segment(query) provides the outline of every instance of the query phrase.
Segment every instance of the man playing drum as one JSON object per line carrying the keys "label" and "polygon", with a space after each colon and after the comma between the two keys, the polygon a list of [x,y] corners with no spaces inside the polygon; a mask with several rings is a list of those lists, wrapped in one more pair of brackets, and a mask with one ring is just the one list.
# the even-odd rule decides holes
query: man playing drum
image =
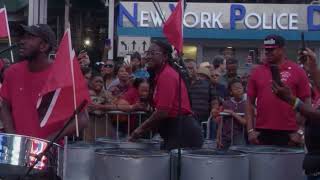
{"label": "man playing drum", "polygon": [[[49,26],[45,24],[38,24],[40,25],[26,26],[22,25],[21,32],[22,37],[19,42],[19,54],[23,60],[13,65],[6,71],[3,85],[0,94],[3,99],[2,106],[0,113],[0,117],[3,121],[4,127],[6,133],[25,135],[45,139],[52,139],[63,126],[63,123],[58,124],[54,124],[50,127],[46,126],[41,127],[40,125],[43,115],[47,110],[52,99],[48,96],[43,96],[41,105],[37,105],[40,93],[52,67],[53,60],[49,58],[49,53],[55,48],[56,42],[55,34]],[[81,129],[85,126],[88,119],[84,111],[78,115],[79,125],[79,129]],[[62,137],[75,131],[75,122],[65,130],[61,137]]]}

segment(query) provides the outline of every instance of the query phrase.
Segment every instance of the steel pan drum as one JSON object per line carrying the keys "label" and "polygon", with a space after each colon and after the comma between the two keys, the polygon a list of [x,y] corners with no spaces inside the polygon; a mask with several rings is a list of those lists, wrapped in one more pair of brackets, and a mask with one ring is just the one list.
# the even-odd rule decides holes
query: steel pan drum
{"label": "steel pan drum", "polygon": [[248,153],[250,162],[250,179],[253,180],[304,180],[305,178],[302,168],[302,164],[304,156],[304,150],[296,148],[288,148],[273,146],[257,146],[252,145],[248,146],[233,146],[229,148],[235,150],[242,152]]}
{"label": "steel pan drum", "polygon": [[[21,176],[26,173],[28,168],[35,162],[35,157],[41,153],[45,150],[49,143],[47,140],[31,137],[19,135],[0,133],[0,177],[4,177]],[[42,158],[37,164],[34,168],[31,174],[41,174],[53,169],[54,171],[58,171],[60,153],[62,153],[62,148],[58,144],[54,144],[52,148],[47,155]],[[57,174],[60,172],[56,172]]]}
{"label": "steel pan drum", "polygon": [[[198,150],[183,150],[181,157],[181,179],[184,180],[237,180],[235,179],[244,180],[249,180],[249,162],[248,155],[234,151],[223,151],[207,149],[202,149]],[[171,155],[171,180],[177,180],[177,173],[176,168],[178,161],[177,150],[172,150]]]}
{"label": "steel pan drum", "polygon": [[101,137],[103,138],[97,138],[96,141],[97,144],[113,144],[117,146],[119,148],[139,149],[153,149],[160,150],[160,141],[147,139],[138,139],[137,141],[133,142],[131,142],[124,138],[122,139],[114,139],[106,137]]}
{"label": "steel pan drum", "polygon": [[78,142],[76,143],[67,145],[67,152],[65,168],[66,170],[66,175],[65,180],[94,180],[94,169],[95,155],[95,151],[102,148],[105,149],[112,148],[116,148],[116,145],[110,144],[91,144],[83,142]]}
{"label": "steel pan drum", "polygon": [[105,150],[97,150],[95,158],[95,180],[169,180],[170,162],[170,157],[168,153],[162,151],[142,149],[109,149]]}

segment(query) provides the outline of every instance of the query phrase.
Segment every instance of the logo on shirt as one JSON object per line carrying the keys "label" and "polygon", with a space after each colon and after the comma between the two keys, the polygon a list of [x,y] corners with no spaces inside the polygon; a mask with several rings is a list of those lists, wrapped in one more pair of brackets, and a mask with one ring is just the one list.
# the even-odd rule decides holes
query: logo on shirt
{"label": "logo on shirt", "polygon": [[283,82],[287,82],[290,77],[291,77],[291,73],[288,71],[283,71],[279,74],[281,74],[281,81]]}

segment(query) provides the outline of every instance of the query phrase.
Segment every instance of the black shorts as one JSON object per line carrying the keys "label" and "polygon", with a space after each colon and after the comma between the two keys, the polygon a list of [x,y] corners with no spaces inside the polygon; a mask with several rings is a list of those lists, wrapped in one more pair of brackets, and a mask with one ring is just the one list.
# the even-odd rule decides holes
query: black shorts
{"label": "black shorts", "polygon": [[290,140],[290,134],[296,132],[294,131],[279,130],[261,129],[256,129],[256,131],[260,132],[260,136],[259,134],[258,139],[261,144],[268,145],[289,146],[288,145],[288,144]]}
{"label": "black shorts", "polygon": [[[162,149],[169,150],[175,149],[179,148],[179,146],[182,148],[201,148],[203,143],[203,138],[202,131],[200,125],[197,121],[194,116],[190,115],[186,115],[188,116],[182,116],[180,124],[179,122],[179,118],[169,118],[163,121],[161,124],[158,129],[161,137],[163,138],[164,142]],[[181,132],[181,134],[178,133]]]}

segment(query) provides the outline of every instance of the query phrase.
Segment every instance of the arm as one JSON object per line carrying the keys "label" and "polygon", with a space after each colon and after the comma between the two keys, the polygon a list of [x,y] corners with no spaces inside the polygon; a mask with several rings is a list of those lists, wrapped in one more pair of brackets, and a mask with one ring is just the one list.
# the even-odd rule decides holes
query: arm
{"label": "arm", "polygon": [[167,118],[168,118],[168,112],[163,110],[157,110],[153,112],[151,116],[136,129],[132,134],[130,138],[130,140],[135,139],[139,137],[145,132],[151,130],[152,130],[159,125],[160,122]]}
{"label": "arm", "polygon": [[320,89],[320,72],[317,68],[316,58],[316,54],[312,51],[310,50],[312,49],[307,48],[306,51],[303,52],[304,55],[307,56],[307,67],[308,65],[310,75],[312,80],[313,80],[315,86],[319,91]]}
{"label": "arm", "polygon": [[245,110],[245,119],[247,127],[247,130],[250,131],[252,129],[254,129],[253,119],[254,117],[254,110],[255,98],[250,97],[248,96],[246,101]]}
{"label": "arm", "polygon": [[236,113],[234,112],[230,114],[237,120],[237,121],[243,125],[246,125],[247,123],[247,122],[246,118],[242,117]]}
{"label": "arm", "polygon": [[13,123],[13,121],[11,113],[11,107],[9,103],[3,99],[1,103],[0,113],[0,117],[3,123],[4,129],[6,133],[13,133],[13,134],[15,133],[15,129]]}

